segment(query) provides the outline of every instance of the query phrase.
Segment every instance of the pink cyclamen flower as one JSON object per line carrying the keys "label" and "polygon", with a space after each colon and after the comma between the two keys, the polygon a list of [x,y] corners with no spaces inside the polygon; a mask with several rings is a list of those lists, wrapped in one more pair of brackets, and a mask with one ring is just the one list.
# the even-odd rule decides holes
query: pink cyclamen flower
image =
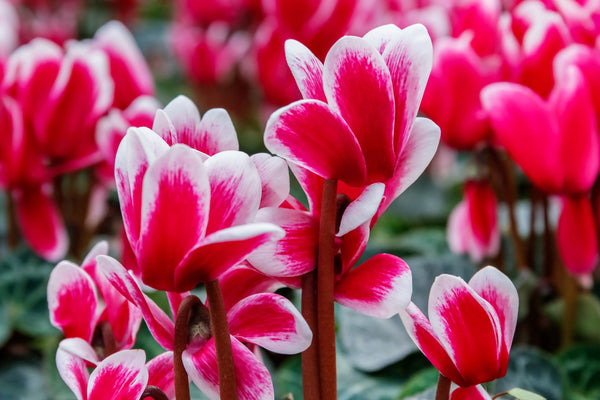
{"label": "pink cyclamen flower", "polygon": [[[96,400],[109,398],[117,400],[139,400],[146,387],[150,385],[159,387],[170,399],[174,399],[173,353],[169,352],[162,353],[147,363],[145,362],[146,356],[143,350],[122,350],[112,354],[101,361],[97,358],[94,349],[86,342],[79,338],[71,338],[62,340],[56,354],[56,362],[59,374],[63,380],[76,396],[78,400]],[[87,371],[91,365],[94,369],[91,374]]]}
{"label": "pink cyclamen flower", "polygon": [[558,250],[566,268],[570,273],[579,278],[584,286],[590,287],[593,280],[591,274],[598,263],[599,258],[598,239],[594,213],[592,205],[588,196],[586,194],[577,196],[565,196],[563,200],[563,206],[560,215],[556,232],[556,237]]}
{"label": "pink cyclamen flower", "polygon": [[[253,294],[234,303],[240,293],[230,293],[223,291],[224,301],[230,306],[227,310],[227,319],[231,336],[239,399],[243,400],[264,399],[272,399],[274,394],[270,375],[263,363],[249,350],[255,345],[282,354],[293,354],[306,350],[312,339],[312,334],[306,322],[292,304],[284,297],[271,293],[261,293]],[[172,350],[174,342],[174,327],[173,320],[142,292],[135,278],[117,261],[110,257],[102,256],[97,258],[99,267],[116,289],[140,309],[152,335],[165,349]],[[193,339],[183,354],[183,360],[187,373],[195,384],[211,399],[218,399],[218,371],[214,339],[210,328]],[[258,281],[254,278],[242,283],[237,279],[234,283],[229,276],[230,283],[223,285],[223,288],[236,288],[239,292],[250,293],[257,289],[248,287]],[[177,305],[186,294],[180,295],[169,293],[173,311],[179,309]],[[209,328],[211,322],[205,321]]]}
{"label": "pink cyclamen flower", "polygon": [[[183,292],[191,289],[199,283],[215,279],[228,268],[238,263],[259,246],[283,235],[283,230],[271,224],[253,222],[261,200],[262,187],[259,173],[249,157],[244,153],[233,151],[220,152],[211,157],[180,143],[171,146],[152,130],[145,128],[131,128],[121,143],[116,158],[116,183],[126,232],[140,269],[143,282],[156,289]],[[177,199],[177,207],[173,207],[172,199]]]}
{"label": "pink cyclamen flower", "polygon": [[475,386],[469,386],[464,388],[460,387],[457,387],[451,390],[450,400],[492,400],[492,398],[484,388],[480,384]]}
{"label": "pink cyclamen flower", "polygon": [[114,83],[114,97],[112,106],[123,110],[129,106],[133,100],[143,95],[154,95],[154,81],[148,65],[145,60],[132,35],[124,25],[117,21],[111,21],[98,29],[92,40],[92,46],[103,51],[108,59],[110,75]]}
{"label": "pink cyclamen flower", "polygon": [[488,266],[476,273],[468,284],[459,277],[444,274],[437,277],[430,290],[428,312],[429,320],[413,302],[405,309],[400,311],[400,316],[411,338],[435,367],[445,376],[461,387],[467,387],[490,381],[504,376],[507,370],[509,354],[517,321],[518,307],[518,294],[511,280],[494,267]]}
{"label": "pink cyclamen flower", "polygon": [[452,251],[456,253],[468,253],[474,261],[479,262],[485,257],[493,257],[498,253],[500,246],[500,235],[497,218],[497,200],[494,192],[489,182],[471,180],[465,183],[464,190],[464,198],[455,208],[449,217],[447,231],[448,242]]}
{"label": "pink cyclamen flower", "polygon": [[[396,168],[406,168],[406,163],[399,162],[407,148],[418,154],[418,159],[427,165],[437,146],[439,131],[430,120],[419,118],[415,119],[431,68],[432,52],[431,41],[423,25],[414,25],[403,30],[393,25],[385,25],[369,32],[363,38],[347,36],[337,41],[327,55],[323,65],[308,49],[298,42],[290,40],[286,42],[286,56],[299,88],[305,100],[300,100],[275,112],[269,119],[265,132],[265,144],[269,150],[323,178],[334,178],[354,187],[405,178]],[[418,151],[414,148],[424,141],[431,145]]]}
{"label": "pink cyclamen flower", "polygon": [[[539,188],[548,193],[576,194],[588,191],[595,181],[600,165],[600,142],[597,123],[588,82],[580,69],[573,65],[569,65],[563,70],[556,70],[557,82],[547,101],[527,87],[512,83],[503,82],[492,84],[483,89],[481,96],[483,106],[489,116],[496,140],[522,169],[526,176]],[[535,157],[532,157],[532,149],[535,149]]]}
{"label": "pink cyclamen flower", "polygon": [[116,290],[96,268],[96,256],[108,253],[108,246],[106,242],[100,242],[91,249],[80,267],[68,261],[62,261],[53,270],[48,281],[47,297],[51,323],[62,331],[67,338],[78,337],[91,344],[96,335],[100,335],[99,326],[102,321],[109,324],[114,338],[117,349],[127,349],[133,346],[142,318],[141,312]]}

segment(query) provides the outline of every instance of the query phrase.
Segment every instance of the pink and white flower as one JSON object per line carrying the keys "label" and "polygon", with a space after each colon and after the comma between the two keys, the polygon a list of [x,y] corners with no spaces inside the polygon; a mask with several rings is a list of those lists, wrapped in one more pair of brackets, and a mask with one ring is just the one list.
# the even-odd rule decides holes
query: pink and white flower
{"label": "pink and white flower", "polygon": [[518,294],[511,280],[494,267],[488,266],[476,273],[471,279],[468,284],[458,277],[444,274],[437,277],[432,286],[429,297],[428,313],[429,319],[412,303],[398,314],[412,339],[435,367],[445,376],[461,387],[465,388],[487,382],[504,376],[507,370],[509,354],[518,317]]}
{"label": "pink and white flower", "polygon": [[[272,293],[257,293],[233,303],[239,293],[223,292],[225,303],[231,305],[227,310],[227,318],[231,336],[239,397],[247,400],[273,398],[273,387],[269,373],[263,363],[257,359],[248,346],[256,345],[278,353],[291,354],[300,352],[307,348],[312,339],[312,333],[301,315],[289,301],[283,297]],[[152,334],[159,343],[168,350],[173,349],[174,333],[174,325],[172,320],[150,299],[141,290],[133,275],[115,260],[106,256],[98,256],[99,267],[116,289],[141,310]],[[218,374],[215,345],[209,321],[204,321],[209,328],[201,335],[195,337],[183,354],[183,360],[187,373],[195,384],[211,399],[218,399]],[[253,279],[243,284],[230,286],[247,293],[256,289],[249,287],[257,281]],[[170,295],[172,309],[177,309],[177,304],[186,294]]]}

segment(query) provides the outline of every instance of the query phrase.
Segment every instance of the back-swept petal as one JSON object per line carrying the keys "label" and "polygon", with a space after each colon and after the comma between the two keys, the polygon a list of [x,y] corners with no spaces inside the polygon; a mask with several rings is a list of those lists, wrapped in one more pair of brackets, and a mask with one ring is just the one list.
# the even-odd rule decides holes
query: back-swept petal
{"label": "back-swept petal", "polygon": [[149,167],[144,176],[141,213],[141,229],[139,245],[137,251],[137,258],[141,268],[143,282],[158,290],[173,290],[174,272],[175,268],[186,255],[203,237],[208,223],[208,212],[211,200],[209,181],[202,159],[196,151],[184,145],[175,144]]}
{"label": "back-swept petal", "polygon": [[304,99],[311,99],[320,100],[326,103],[326,99],[323,87],[323,64],[308,48],[301,43],[292,39],[285,41],[285,54],[288,65],[293,75],[297,85]]}
{"label": "back-swept petal", "polygon": [[339,179],[353,186],[362,186],[366,181],[367,172],[365,161],[359,143],[347,124],[339,115],[332,111],[326,103],[316,100],[300,100],[278,110],[272,114],[267,123],[264,140],[266,146],[270,151],[307,169],[324,178],[330,178]]}
{"label": "back-swept petal", "polygon": [[393,174],[396,157],[394,146],[394,91],[389,69],[381,55],[370,43],[360,37],[345,36],[336,42],[329,51],[325,60],[323,74],[324,90],[328,103],[346,122],[357,139],[365,158],[369,183],[387,181]]}
{"label": "back-swept petal", "polygon": [[88,400],[104,400],[109,393],[112,400],[124,400],[139,399],[145,388],[148,380],[148,371],[145,364],[146,357],[143,350],[123,350],[109,356],[101,362],[91,374],[88,383]]}

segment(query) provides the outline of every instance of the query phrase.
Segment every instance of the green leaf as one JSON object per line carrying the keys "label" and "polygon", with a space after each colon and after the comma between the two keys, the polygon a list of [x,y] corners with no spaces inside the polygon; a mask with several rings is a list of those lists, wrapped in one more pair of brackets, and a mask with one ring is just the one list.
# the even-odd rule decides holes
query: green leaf
{"label": "green leaf", "polygon": [[582,344],[571,347],[560,353],[557,357],[558,363],[566,374],[568,381],[568,390],[571,400],[593,400],[600,398],[600,346],[586,344]]}
{"label": "green leaf", "polygon": [[[596,296],[590,293],[583,293],[578,296],[576,311],[575,334],[581,339],[585,341],[600,344],[600,329],[597,328],[600,326],[600,301]],[[564,300],[560,299],[551,303],[545,308],[545,312],[556,324],[560,324],[564,317]]]}
{"label": "green leaf", "polygon": [[514,388],[510,390],[509,389],[508,394],[514,397],[519,400],[546,400],[546,398],[530,391],[525,390],[520,388]]}
{"label": "green leaf", "polygon": [[438,370],[434,368],[429,368],[419,372],[411,377],[404,385],[402,389],[400,398],[404,398],[409,396],[413,396],[421,393],[432,387],[436,386],[440,374]]}

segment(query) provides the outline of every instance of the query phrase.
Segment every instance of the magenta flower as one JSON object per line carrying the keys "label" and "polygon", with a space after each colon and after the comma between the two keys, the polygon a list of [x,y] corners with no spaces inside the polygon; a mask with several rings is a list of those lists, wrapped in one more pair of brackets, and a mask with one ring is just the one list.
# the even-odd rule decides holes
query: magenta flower
{"label": "magenta flower", "polygon": [[51,323],[62,331],[67,338],[78,337],[91,344],[94,339],[95,335],[101,335],[99,324],[104,321],[110,325],[115,342],[116,350],[131,348],[135,341],[142,317],[141,312],[116,290],[96,268],[96,256],[108,253],[108,246],[106,242],[100,242],[89,252],[80,267],[68,261],[62,261],[53,269],[48,283],[47,296]]}
{"label": "magenta flower", "polygon": [[[111,398],[117,400],[139,400],[147,385],[158,386],[170,399],[174,399],[173,378],[173,356],[171,352],[166,352],[145,363],[146,356],[143,350],[122,350],[111,355],[101,361],[97,359],[93,348],[86,342],[78,338],[61,340],[56,356],[56,362],[60,376],[76,396],[78,400],[91,400]],[[90,365],[95,367],[91,374],[87,371]]]}
{"label": "magenta flower", "polygon": [[451,391],[450,400],[492,400],[492,398],[484,388],[480,385],[479,385],[462,388],[463,387],[456,387]]}
{"label": "magenta flower", "polygon": [[[312,338],[311,332],[303,318],[291,303],[281,296],[270,293],[260,293],[251,295],[233,304],[233,299],[240,294],[223,292],[225,303],[233,306],[227,309],[227,319],[231,336],[239,399],[273,399],[273,388],[269,373],[264,365],[250,350],[255,345],[283,354],[291,354],[300,352],[307,348]],[[136,280],[115,260],[106,256],[98,256],[98,266],[117,290],[140,309],[152,335],[166,350],[172,350],[174,341],[174,324],[167,314],[142,292]],[[205,330],[193,338],[183,354],[183,359],[186,370],[193,382],[211,399],[218,399],[218,373],[215,344],[209,321],[205,321]],[[236,288],[241,292],[248,293],[257,289],[249,287],[258,281],[251,279],[244,284],[239,281],[231,286],[224,284],[224,288]],[[170,294],[171,306],[175,311],[185,294]]]}
{"label": "magenta flower", "polygon": [[[491,84],[482,91],[482,103],[489,116],[496,140],[522,169],[526,176],[539,188],[548,193],[576,194],[588,191],[595,181],[600,165],[600,142],[597,123],[589,87],[584,75],[576,66],[568,65],[565,69],[555,71],[559,79],[546,101],[530,89],[517,84],[504,82]],[[531,148],[536,148],[536,157],[531,156]]]}
{"label": "magenta flower", "polygon": [[455,208],[449,217],[447,231],[448,242],[452,251],[456,253],[468,253],[474,261],[479,262],[485,257],[494,257],[500,249],[500,235],[497,218],[497,200],[494,192],[489,182],[481,182],[470,180],[464,185],[464,198]]}
{"label": "magenta flower", "polygon": [[518,308],[518,294],[510,279],[493,267],[488,266],[476,273],[468,284],[458,277],[444,274],[437,277],[431,288],[428,310],[429,319],[412,303],[404,310],[400,311],[400,316],[410,336],[425,355],[439,371],[443,375],[462,387],[472,386],[499,378],[506,374],[509,354],[517,320]]}
{"label": "magenta flower", "polygon": [[[153,131],[143,128],[131,128],[122,142],[116,156],[116,181],[126,232],[140,269],[143,282],[156,289],[182,292],[189,290],[199,283],[215,279],[228,268],[238,263],[259,246],[284,234],[276,225],[252,222],[259,207],[262,188],[259,174],[249,157],[244,153],[233,151],[225,151],[210,157],[178,142],[171,147]],[[171,205],[174,198],[178,199],[176,208]]]}

